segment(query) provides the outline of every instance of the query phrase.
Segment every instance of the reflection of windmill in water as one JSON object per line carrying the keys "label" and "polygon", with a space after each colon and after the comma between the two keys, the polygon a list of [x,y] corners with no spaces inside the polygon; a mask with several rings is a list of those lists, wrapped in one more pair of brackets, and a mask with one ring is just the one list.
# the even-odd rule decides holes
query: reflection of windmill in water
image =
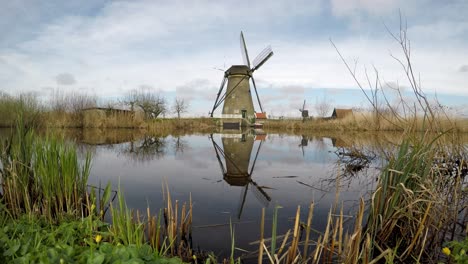
{"label": "reflection of windmill in water", "polygon": [[304,147],[307,147],[310,139],[309,138],[309,137],[305,135],[301,135],[301,144],[300,142],[299,147],[301,147],[303,158],[305,155]]}
{"label": "reflection of windmill in water", "polygon": [[[259,186],[252,178],[252,176],[255,166],[263,141],[262,137],[256,137],[250,134],[222,134],[222,140],[223,148],[220,147],[213,138],[213,135],[211,138],[220,167],[223,174],[223,178],[230,186],[245,186],[240,198],[238,213],[238,218],[240,219],[247,195],[248,189],[250,188],[258,200],[266,207],[271,200],[270,196],[263,190],[264,187]],[[252,164],[249,169],[251,157],[255,139],[260,140]],[[225,163],[221,160],[224,159]]]}

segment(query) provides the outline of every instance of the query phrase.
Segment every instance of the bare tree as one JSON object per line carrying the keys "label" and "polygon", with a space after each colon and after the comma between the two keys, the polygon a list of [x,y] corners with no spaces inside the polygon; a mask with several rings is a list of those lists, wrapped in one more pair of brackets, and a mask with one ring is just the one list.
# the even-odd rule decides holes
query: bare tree
{"label": "bare tree", "polygon": [[[353,67],[344,58],[333,41],[330,41],[356,83],[372,106],[375,116],[375,120],[378,130],[380,127],[380,119],[383,119],[401,129],[414,126],[414,121],[418,115],[422,115],[428,123],[429,129],[437,129],[435,126],[436,120],[437,108],[446,117],[448,117],[443,107],[438,107],[440,104],[436,97],[433,103],[424,92],[420,80],[420,76],[413,70],[411,47],[407,34],[407,26],[406,21],[402,21],[401,12],[400,14],[400,28],[398,32],[394,33],[385,25],[388,32],[401,48],[401,55],[397,56],[390,53],[390,55],[402,68],[405,74],[407,85],[412,93],[412,98],[408,98],[409,95],[403,94],[400,84],[393,85],[383,84],[379,71],[373,65],[373,71],[369,73],[365,67],[364,72],[366,83],[358,81],[358,74],[356,71],[357,62],[355,62]],[[391,102],[387,96],[384,87],[389,88],[394,91],[398,100],[396,104]],[[382,112],[382,105],[386,108],[386,112]],[[391,113],[391,119],[385,114]],[[400,122],[395,122],[393,119]]]}
{"label": "bare tree", "polygon": [[330,112],[332,108],[332,104],[330,100],[329,101],[325,95],[323,98],[319,100],[317,97],[314,107],[319,117],[326,117]]}
{"label": "bare tree", "polygon": [[156,118],[161,115],[167,113],[167,103],[164,97],[162,97],[159,93],[155,93],[141,89],[142,90],[133,90],[128,93],[125,98],[123,102],[130,106],[133,111],[135,106],[139,107],[145,114],[145,118],[149,119],[152,118]]}
{"label": "bare tree", "polygon": [[173,109],[174,113],[177,113],[178,118],[180,119],[180,115],[183,113],[187,112],[189,105],[189,103],[182,98],[178,98],[176,97],[174,102]]}
{"label": "bare tree", "polygon": [[97,105],[97,97],[86,94],[76,93],[72,93],[70,94],[69,95],[69,106],[71,111],[75,113],[77,113],[84,109],[94,107],[98,106]]}
{"label": "bare tree", "polygon": [[64,92],[58,89],[53,92],[49,104],[53,111],[60,112],[77,113],[86,108],[95,107],[97,106],[97,97],[95,96],[89,95],[85,93],[73,92],[75,91],[68,92]]}

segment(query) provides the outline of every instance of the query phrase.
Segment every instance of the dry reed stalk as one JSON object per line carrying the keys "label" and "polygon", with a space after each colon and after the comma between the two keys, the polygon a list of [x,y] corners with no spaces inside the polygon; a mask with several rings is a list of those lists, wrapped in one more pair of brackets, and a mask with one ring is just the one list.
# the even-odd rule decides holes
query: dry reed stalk
{"label": "dry reed stalk", "polygon": [[178,227],[177,229],[178,223],[178,200],[176,200],[175,203],[174,217],[173,228],[174,233],[173,236],[174,234],[173,240],[175,241],[177,237],[177,233]]}
{"label": "dry reed stalk", "polygon": [[181,210],[181,219],[180,230],[179,232],[182,238],[183,237],[185,236],[186,217],[186,203],[184,203]]}
{"label": "dry reed stalk", "polygon": [[323,247],[322,244],[322,236],[319,236],[314,253],[313,262],[311,263],[317,263],[320,258]]}
{"label": "dry reed stalk", "polygon": [[345,239],[345,245],[347,245],[346,251],[344,253],[345,258],[345,263],[358,263],[360,252],[360,247],[362,232],[362,222],[364,211],[364,201],[361,197],[359,208],[356,219],[353,234],[347,239]]}
{"label": "dry reed stalk", "polygon": [[259,250],[259,254],[258,263],[260,264],[262,263],[262,259],[261,255],[263,250],[264,249],[271,263],[273,264],[276,262],[273,259],[273,258],[269,252],[265,244],[261,243],[260,243],[262,250]]}
{"label": "dry reed stalk", "polygon": [[[285,246],[290,234],[291,230],[289,229],[286,233],[284,237],[283,241],[277,253],[277,255],[281,255],[282,251],[284,250]],[[287,251],[286,250],[285,255],[287,255]]]}
{"label": "dry reed stalk", "polygon": [[295,260],[298,245],[299,237],[299,230],[300,210],[300,206],[298,206],[296,213],[294,229],[293,234],[293,239],[290,247],[288,251],[287,263],[293,263],[294,258]]}
{"label": "dry reed stalk", "polygon": [[312,202],[309,207],[308,218],[307,217],[306,231],[306,235],[304,247],[304,251],[303,256],[304,254],[304,260],[307,260],[307,255],[308,251],[310,234],[311,228],[312,219],[313,217],[314,203]]}
{"label": "dry reed stalk", "polygon": [[330,255],[329,259],[331,262],[334,252],[335,254],[335,246],[337,243],[336,238],[338,230],[339,218],[337,218],[336,221],[335,225],[333,229],[332,242],[330,248]]}
{"label": "dry reed stalk", "polygon": [[332,223],[332,219],[331,215],[332,209],[331,207],[328,215],[327,218],[327,223],[326,228],[324,233],[322,242],[324,251],[325,251],[324,254],[325,262],[327,262],[328,258],[330,255],[330,250],[328,246],[330,237],[330,230]]}
{"label": "dry reed stalk", "polygon": [[[413,248],[419,239],[420,235],[423,230],[425,226],[425,221],[426,223],[427,218],[432,206],[432,202],[429,202],[428,206],[423,217],[423,218],[419,224],[419,226],[415,235],[414,235],[412,240],[409,246],[401,255],[401,257],[404,257],[411,252]],[[425,240],[423,240],[423,244],[425,244]]]}
{"label": "dry reed stalk", "polygon": [[189,199],[189,219],[188,226],[191,226],[192,224],[192,208],[193,210],[192,201],[192,197],[190,192]]}
{"label": "dry reed stalk", "polygon": [[338,254],[340,257],[342,252],[343,246],[343,203],[342,203],[340,211],[339,222],[338,227],[339,231],[338,246]]}
{"label": "dry reed stalk", "polygon": [[[265,212],[265,208],[262,208],[261,220],[260,233],[260,243],[259,248],[258,263],[261,264],[263,259],[263,249],[265,245],[264,244],[264,230]],[[265,251],[268,253],[269,256],[268,250]]]}

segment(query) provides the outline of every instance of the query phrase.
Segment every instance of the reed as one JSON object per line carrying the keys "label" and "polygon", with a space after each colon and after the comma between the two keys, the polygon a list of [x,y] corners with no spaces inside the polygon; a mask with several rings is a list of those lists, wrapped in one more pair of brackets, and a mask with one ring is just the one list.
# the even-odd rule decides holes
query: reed
{"label": "reed", "polygon": [[[340,119],[323,118],[309,119],[304,121],[295,119],[267,120],[264,123],[264,128],[270,130],[275,129],[279,129],[305,132],[310,131],[357,131],[361,132],[366,131],[386,131],[390,132],[417,131],[425,131],[427,128],[427,118],[422,112],[419,116],[413,117],[409,117],[405,119],[398,119],[389,113],[376,117],[374,113],[370,112],[357,112]],[[434,122],[441,131],[452,130],[461,133],[468,132],[468,119],[460,117],[449,117],[440,115],[434,118]]]}
{"label": "reed", "polygon": [[0,171],[2,193],[5,204],[8,209],[14,216],[18,217],[23,214],[31,215],[38,214],[46,217],[51,221],[61,218],[65,215],[73,215],[79,217],[88,213],[83,206],[86,200],[87,184],[91,162],[91,156],[87,155],[82,163],[78,161],[74,145],[66,143],[63,139],[57,139],[53,137],[38,138],[33,131],[22,124],[18,124],[15,131],[9,140],[0,143],[2,167]]}
{"label": "reed", "polygon": [[[466,238],[466,216],[467,204],[466,181],[461,167],[466,166],[466,149],[447,148],[447,135],[436,135],[432,133],[424,133],[423,135],[405,134],[402,143],[389,155],[389,159],[379,176],[375,190],[371,193],[368,202],[361,198],[357,213],[353,215],[354,225],[346,227],[342,207],[332,206],[328,215],[326,228],[322,233],[312,229],[313,202],[310,206],[305,223],[300,225],[305,233],[305,240],[298,241],[298,226],[300,215],[300,209],[297,211],[293,227],[286,234],[280,249],[276,250],[276,241],[281,237],[272,232],[272,239],[260,238],[260,246],[264,248],[271,263],[379,263],[385,260],[388,263],[435,262],[441,259],[441,250],[444,245],[458,245],[452,248],[459,251],[459,244],[448,241]],[[453,159],[457,160],[458,167],[454,170],[450,164]],[[311,230],[317,234],[311,241]],[[269,250],[266,241],[272,241]],[[275,209],[273,219],[278,216]],[[289,250],[283,252],[285,245]],[[277,223],[273,220],[273,229]],[[304,245],[301,252],[299,245]],[[262,219],[260,231],[264,224]],[[336,194],[336,200],[340,195]]]}
{"label": "reed", "polygon": [[21,119],[24,124],[29,125],[37,125],[39,122],[39,114],[43,111],[43,107],[41,105],[33,94],[21,94],[17,96],[12,96],[5,94],[0,91],[0,127],[15,127],[17,120]]}
{"label": "reed", "polygon": [[[432,249],[441,247],[443,241],[448,238],[444,235],[450,232],[454,235],[451,229],[456,226],[460,216],[458,212],[466,210],[466,206],[459,203],[467,198],[463,192],[464,184],[460,170],[454,174],[444,172],[443,164],[436,162],[435,157],[441,150],[436,138],[424,138],[418,139],[407,138],[401,145],[396,155],[392,157],[380,176],[376,189],[372,195],[367,222],[366,232],[370,237],[372,243],[382,249],[391,248],[399,261],[404,261],[437,258],[438,254]],[[447,155],[446,163],[453,157],[447,152],[443,152]],[[382,253],[381,249],[380,252],[370,252],[374,255]]]}

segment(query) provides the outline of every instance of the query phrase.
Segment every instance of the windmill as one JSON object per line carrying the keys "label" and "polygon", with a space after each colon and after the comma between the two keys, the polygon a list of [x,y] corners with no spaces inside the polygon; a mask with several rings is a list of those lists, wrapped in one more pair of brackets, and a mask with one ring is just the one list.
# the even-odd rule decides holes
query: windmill
{"label": "windmill", "polygon": [[[239,38],[244,65],[234,65],[225,71],[216,99],[209,116],[213,117],[213,113],[220,105],[224,103],[222,113],[223,117],[230,118],[241,118],[249,120],[255,117],[255,113],[249,81],[251,80],[261,112],[264,113],[253,76],[253,72],[259,69],[273,54],[271,46],[267,46],[253,61],[252,66],[250,62],[247,49],[242,30]],[[228,87],[224,89],[226,85]]]}
{"label": "windmill", "polygon": [[[254,143],[254,139],[253,135],[243,134],[224,134],[222,138],[223,149],[217,144],[212,135],[210,136],[215,150],[216,156],[223,174],[223,179],[230,185],[243,187],[238,206],[238,219],[240,219],[242,214],[243,208],[246,201],[247,194],[249,187],[260,203],[266,208],[271,200],[269,195],[262,189],[266,188],[258,185],[252,178],[252,176],[255,166],[263,141],[261,139],[259,144],[251,167],[249,168]],[[223,163],[222,158],[226,161]]]}
{"label": "windmill", "polygon": [[302,114],[302,116],[303,120],[309,117],[309,113],[307,109],[306,111],[305,108],[306,100],[304,100],[304,103],[301,110],[301,107],[299,110]]}

